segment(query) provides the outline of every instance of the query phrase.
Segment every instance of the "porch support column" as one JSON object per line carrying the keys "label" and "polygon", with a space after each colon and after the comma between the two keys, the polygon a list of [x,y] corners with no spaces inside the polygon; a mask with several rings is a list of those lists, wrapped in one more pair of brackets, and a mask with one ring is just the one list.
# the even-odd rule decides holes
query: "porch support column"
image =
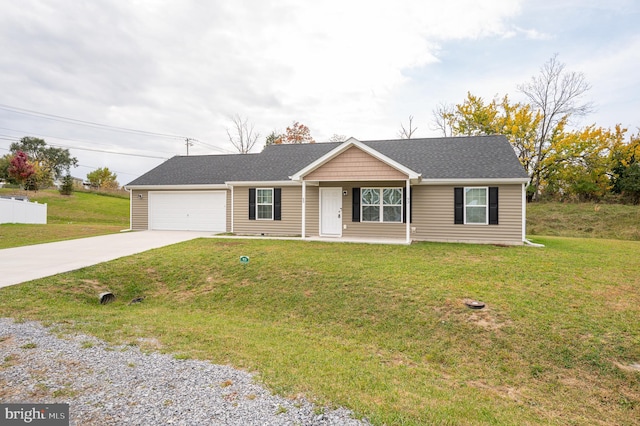
{"label": "porch support column", "polygon": [[306,182],[303,178],[302,183],[302,203],[301,234],[301,238],[305,240],[306,234]]}
{"label": "porch support column", "polygon": [[230,198],[231,202],[230,211],[231,216],[230,221],[230,232],[234,234],[234,202],[235,204],[234,195],[234,188],[231,184],[230,187]]}
{"label": "porch support column", "polygon": [[409,243],[411,242],[411,216],[410,214],[411,210],[410,205],[411,207],[411,190],[410,179],[406,179],[406,184],[405,194],[406,200],[406,210],[405,214],[406,220],[406,242]]}

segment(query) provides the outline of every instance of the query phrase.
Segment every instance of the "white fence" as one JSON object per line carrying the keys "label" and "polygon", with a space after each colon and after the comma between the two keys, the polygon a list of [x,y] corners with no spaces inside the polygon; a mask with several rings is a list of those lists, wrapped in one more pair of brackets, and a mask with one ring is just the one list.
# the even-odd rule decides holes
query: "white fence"
{"label": "white fence", "polygon": [[14,198],[0,198],[0,224],[5,223],[45,224],[47,223],[47,204],[40,204],[36,202],[30,202],[27,200],[18,200]]}

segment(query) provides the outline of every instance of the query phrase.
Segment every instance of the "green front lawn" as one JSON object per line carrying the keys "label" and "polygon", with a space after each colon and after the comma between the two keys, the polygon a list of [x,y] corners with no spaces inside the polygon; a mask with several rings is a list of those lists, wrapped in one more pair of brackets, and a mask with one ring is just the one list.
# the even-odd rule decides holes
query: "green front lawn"
{"label": "green front lawn", "polygon": [[[275,391],[286,396],[304,395],[322,404],[345,406],[381,425],[475,424],[640,424],[640,373],[631,366],[640,362],[640,242],[546,237],[535,239],[548,247],[542,248],[423,243],[405,246],[254,240],[200,239],[17,286],[0,289],[0,316],[56,323],[60,329],[87,332],[112,342],[137,344],[145,348],[232,365],[259,373],[259,379]],[[99,305],[97,295],[108,289],[119,297],[111,305]],[[484,310],[471,310],[462,303],[468,298],[486,302]],[[128,301],[139,295],[148,296],[143,303],[129,306]],[[251,258],[246,268],[238,260],[243,254]]]}
{"label": "green front lawn", "polygon": [[[0,224],[0,249],[76,238],[114,233],[129,228],[129,197],[83,192],[75,192],[70,196],[63,196],[53,189],[27,193],[30,201],[36,201],[40,203],[47,203],[48,220],[46,225],[13,224]],[[0,195],[6,196],[15,195],[25,196],[25,191],[10,189],[0,189]]]}

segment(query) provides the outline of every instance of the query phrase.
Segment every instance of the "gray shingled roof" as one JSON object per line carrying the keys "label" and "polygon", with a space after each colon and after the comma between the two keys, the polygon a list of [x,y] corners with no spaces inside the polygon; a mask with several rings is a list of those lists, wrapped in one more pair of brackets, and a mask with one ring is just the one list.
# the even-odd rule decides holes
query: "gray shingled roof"
{"label": "gray shingled roof", "polygon": [[[473,137],[433,138],[402,140],[361,141],[362,143],[414,171],[422,174],[423,179],[513,178],[527,178],[527,174],[519,162],[512,147],[504,136],[477,136]],[[153,185],[222,184],[226,182],[247,181],[286,181],[291,176],[340,145],[342,143],[319,143],[295,145],[270,145],[258,154],[213,155],[205,156],[176,156],[129,183],[128,186]]]}
{"label": "gray shingled roof", "polygon": [[422,174],[423,179],[458,179],[481,178],[527,178],[528,176],[507,139],[503,136],[475,136],[471,137],[459,137],[376,141],[362,141],[368,146],[414,171]]}

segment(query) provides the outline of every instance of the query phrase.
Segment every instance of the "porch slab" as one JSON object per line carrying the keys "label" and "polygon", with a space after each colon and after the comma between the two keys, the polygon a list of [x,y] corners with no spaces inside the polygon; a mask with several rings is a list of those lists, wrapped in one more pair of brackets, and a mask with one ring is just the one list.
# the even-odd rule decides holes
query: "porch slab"
{"label": "porch slab", "polygon": [[246,236],[210,235],[203,238],[224,239],[255,239],[278,240],[303,241],[322,242],[345,243],[381,244],[410,245],[405,239],[379,238],[353,237],[308,237],[304,239],[300,237],[288,237],[266,236]]}

